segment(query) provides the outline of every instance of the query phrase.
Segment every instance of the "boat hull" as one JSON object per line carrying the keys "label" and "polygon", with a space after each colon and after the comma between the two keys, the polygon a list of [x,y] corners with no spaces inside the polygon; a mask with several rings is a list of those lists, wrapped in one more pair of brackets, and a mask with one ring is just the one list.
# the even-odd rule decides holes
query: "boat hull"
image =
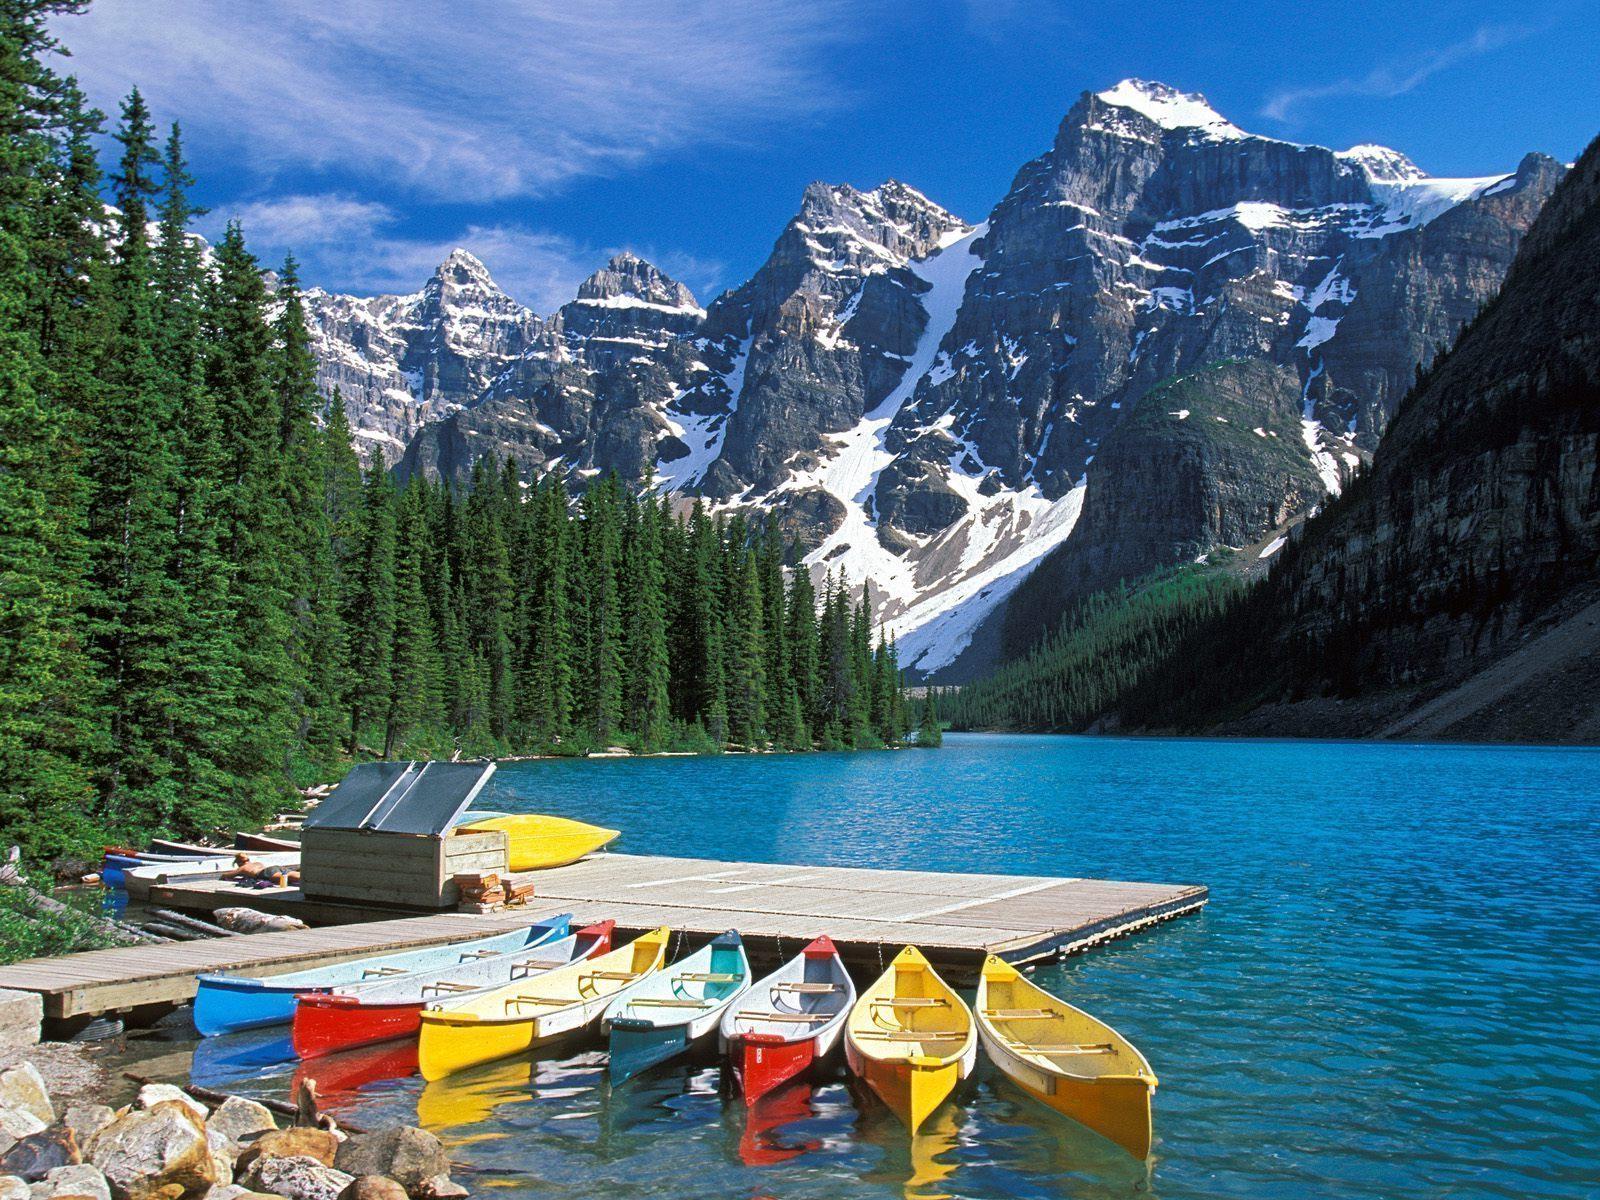
{"label": "boat hull", "polygon": [[204,1037],[286,1023],[293,1019],[297,997],[309,989],[290,986],[274,987],[253,979],[234,979],[227,977],[201,977],[194,1002],[193,1019],[197,1029]]}
{"label": "boat hull", "polygon": [[507,815],[476,820],[458,827],[463,832],[497,830],[506,833],[508,838],[508,867],[515,872],[542,870],[570,864],[604,847],[620,835],[616,831],[558,817],[538,815]]}
{"label": "boat hull", "polygon": [[1152,1089],[1144,1080],[1125,1076],[1096,1079],[1063,1078],[1038,1070],[980,1029],[980,1038],[988,1056],[1009,1080],[1038,1101],[1118,1145],[1140,1160],[1148,1157],[1153,1139]]}
{"label": "boat hull", "polygon": [[979,1043],[972,1012],[915,947],[905,947],[876,981],[863,991],[852,1011],[845,1035],[847,1061],[851,1071],[901,1119],[913,1136],[975,1068]]}
{"label": "boat hull", "polygon": [[292,1043],[297,1056],[307,1059],[414,1035],[420,1030],[422,1003],[366,1004],[342,995],[313,993],[300,997],[293,1011]]}
{"label": "boat hull", "polygon": [[819,1059],[816,1038],[788,1042],[780,1036],[752,1034],[732,1040],[729,1045],[729,1056],[735,1079],[747,1106],[753,1106],[758,1100],[810,1071]]}
{"label": "boat hull", "polygon": [[443,1013],[430,1012],[421,1025],[419,1044],[419,1068],[424,1079],[431,1082],[476,1066],[525,1053],[564,1036],[587,1028],[597,1022],[604,1010],[606,1000],[578,1003],[527,1020],[485,1021]]}
{"label": "boat hull", "polygon": [[915,1134],[926,1121],[953,1093],[960,1082],[970,1075],[976,1060],[976,1042],[967,1055],[951,1062],[927,1056],[916,1056],[905,1059],[876,1059],[861,1054],[847,1042],[847,1056],[850,1068],[885,1105]]}
{"label": "boat hull", "polygon": [[618,1018],[610,1021],[608,1075],[613,1085],[624,1083],[632,1077],[684,1054],[691,1044],[686,1026],[660,1027],[646,1021]]}

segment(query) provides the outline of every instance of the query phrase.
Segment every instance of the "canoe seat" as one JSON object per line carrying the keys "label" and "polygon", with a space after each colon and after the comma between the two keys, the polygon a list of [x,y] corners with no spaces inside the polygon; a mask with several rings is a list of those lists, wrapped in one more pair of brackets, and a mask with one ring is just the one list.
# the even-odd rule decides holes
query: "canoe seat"
{"label": "canoe seat", "polygon": [[1044,1008],[1020,1009],[986,1009],[982,1010],[983,1015],[992,1019],[1006,1020],[1025,1019],[1042,1019],[1059,1017],[1064,1015],[1055,1010]]}
{"label": "canoe seat", "polygon": [[729,982],[736,982],[742,979],[741,975],[729,973],[686,972],[674,976],[674,980],[697,982],[712,982],[716,983]]}
{"label": "canoe seat", "polygon": [[481,951],[475,951],[465,952],[460,955],[462,961],[477,959],[482,959],[500,956],[500,951]]}
{"label": "canoe seat", "polygon": [[871,999],[872,1006],[883,1006],[919,1008],[948,1007],[949,1001],[943,998],[911,998],[884,997]]}
{"label": "canoe seat", "polygon": [[429,994],[470,992],[478,989],[473,985],[440,981],[424,986],[421,990],[423,995]]}
{"label": "canoe seat", "polygon": [[753,1011],[735,1013],[735,1019],[739,1020],[808,1023],[822,1023],[833,1020],[837,1014],[819,1014],[797,1013],[790,1014]]}
{"label": "canoe seat", "polygon": [[374,976],[386,976],[403,975],[409,973],[400,967],[390,967],[382,967],[368,968],[363,971],[363,978]]}
{"label": "canoe seat", "polygon": [[1109,1043],[1091,1044],[1047,1043],[1031,1043],[1007,1039],[1008,1046],[1013,1049],[1050,1054],[1107,1054],[1115,1052],[1115,1047]]}
{"label": "canoe seat", "polygon": [[836,993],[843,990],[841,986],[836,984],[810,983],[779,983],[772,986],[771,990],[775,992],[787,992],[797,994],[823,994]]}
{"label": "canoe seat", "polygon": [[541,960],[533,960],[529,959],[512,965],[511,978],[522,977],[534,972],[554,969],[568,964],[563,961]]}
{"label": "canoe seat", "polygon": [[525,1005],[539,1005],[564,1007],[572,1002],[568,999],[534,996],[520,995],[507,998],[504,1003],[507,1011]]}
{"label": "canoe seat", "polygon": [[653,998],[638,998],[629,1002],[630,1006],[637,1007],[651,1006],[656,1007],[706,1008],[712,1007],[711,1002],[685,999]]}
{"label": "canoe seat", "polygon": [[950,1031],[946,1032],[905,1030],[903,1031],[868,1031],[856,1032],[851,1035],[857,1039],[916,1042],[943,1040],[965,1040],[969,1034],[964,1031]]}
{"label": "canoe seat", "polygon": [[643,973],[635,972],[602,970],[585,972],[579,976],[583,979],[592,979],[626,981],[630,981],[640,978]]}

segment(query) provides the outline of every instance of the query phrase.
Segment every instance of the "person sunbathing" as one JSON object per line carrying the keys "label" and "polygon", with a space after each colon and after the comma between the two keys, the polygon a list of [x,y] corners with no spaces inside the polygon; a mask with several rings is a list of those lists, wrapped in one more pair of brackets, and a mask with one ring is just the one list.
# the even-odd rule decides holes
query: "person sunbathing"
{"label": "person sunbathing", "polygon": [[247,854],[237,853],[234,857],[234,868],[221,874],[218,878],[265,882],[275,886],[292,886],[300,883],[300,872],[291,868],[269,866],[252,860]]}

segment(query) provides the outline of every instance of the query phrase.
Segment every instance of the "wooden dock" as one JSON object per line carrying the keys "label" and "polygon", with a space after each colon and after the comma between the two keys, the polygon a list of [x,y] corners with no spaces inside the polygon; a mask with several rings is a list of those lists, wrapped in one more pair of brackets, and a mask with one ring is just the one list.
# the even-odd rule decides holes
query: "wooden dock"
{"label": "wooden dock", "polygon": [[[1048,877],[744,863],[603,853],[570,866],[539,873],[534,905],[492,915],[438,914],[385,919],[383,910],[363,906],[343,909],[345,923],[300,931],[97,951],[0,967],[0,987],[41,993],[47,1018],[60,1020],[153,1004],[183,1002],[195,993],[195,975],[220,969],[267,975],[373,954],[482,936],[564,911],[583,923],[613,918],[622,936],[666,924],[692,943],[738,928],[758,965],[794,954],[806,940],[826,932],[850,964],[869,974],[904,944],[918,944],[939,968],[967,975],[991,952],[1015,962],[1030,962],[1074,952],[1201,908],[1209,898],[1206,887]],[[257,893],[211,882],[154,888],[153,902],[200,912],[238,904],[302,914],[309,920],[339,920],[342,906],[302,901],[292,889]]]}

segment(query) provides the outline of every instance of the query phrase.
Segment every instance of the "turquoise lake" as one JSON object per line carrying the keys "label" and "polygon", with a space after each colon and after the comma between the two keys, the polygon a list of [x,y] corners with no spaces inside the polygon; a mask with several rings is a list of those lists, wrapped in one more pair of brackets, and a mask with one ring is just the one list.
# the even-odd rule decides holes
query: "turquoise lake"
{"label": "turquoise lake", "polygon": [[[1069,875],[1210,885],[1208,909],[1037,971],[1035,979],[1112,1024],[1142,1048],[1159,1077],[1153,1157],[1143,1165],[1025,1099],[987,1066],[913,1145],[890,1116],[834,1081],[803,1090],[747,1123],[742,1103],[724,1104],[714,1064],[665,1069],[611,1093],[599,1052],[503,1063],[423,1088],[402,1046],[324,1061],[313,1074],[354,1123],[423,1119],[475,1173],[461,1177],[476,1193],[505,1197],[1108,1197],[1595,1197],[1600,1181],[1600,750],[962,735],[935,752],[534,762],[503,765],[479,807],[563,814],[622,829],[621,851],[767,861]],[[194,1075],[204,1083],[282,1095],[293,1066],[275,1065],[280,1032],[208,1041],[195,1052]]]}

